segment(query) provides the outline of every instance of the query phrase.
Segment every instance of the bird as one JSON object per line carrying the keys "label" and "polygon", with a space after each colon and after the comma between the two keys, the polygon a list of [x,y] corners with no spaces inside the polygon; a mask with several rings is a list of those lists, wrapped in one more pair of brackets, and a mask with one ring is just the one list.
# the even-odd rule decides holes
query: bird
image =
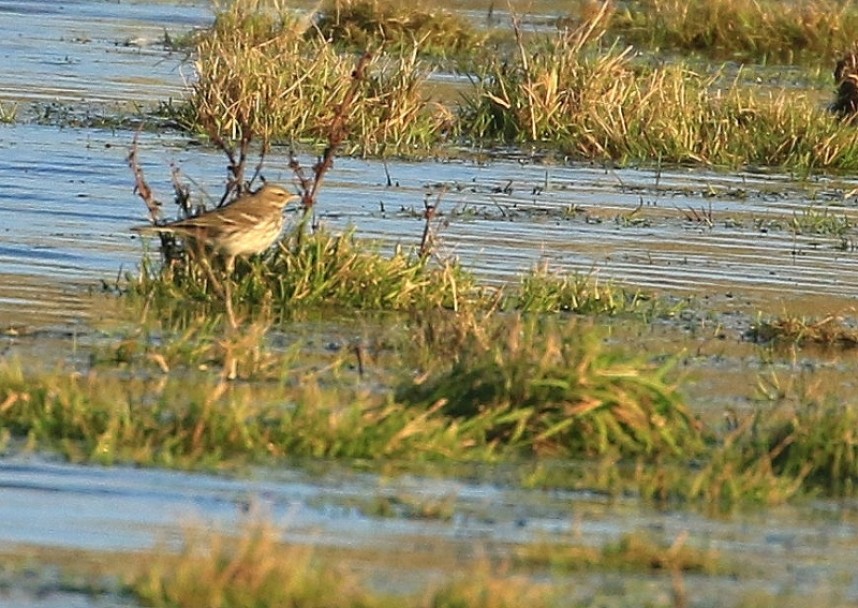
{"label": "bird", "polygon": [[236,257],[244,257],[265,251],[276,242],[282,232],[284,207],[300,197],[275,184],[265,184],[253,193],[240,196],[230,203],[195,216],[162,224],[132,227],[133,231],[143,234],[171,234],[191,240],[206,247],[224,258],[227,275],[232,274]]}

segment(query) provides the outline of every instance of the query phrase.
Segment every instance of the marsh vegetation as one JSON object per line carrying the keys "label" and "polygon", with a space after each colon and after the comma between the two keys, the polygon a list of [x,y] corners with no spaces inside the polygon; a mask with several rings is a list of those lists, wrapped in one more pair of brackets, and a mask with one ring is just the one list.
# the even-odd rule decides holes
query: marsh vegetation
{"label": "marsh vegetation", "polygon": [[[752,2],[584,2],[535,29],[522,13],[478,23],[450,9],[404,11],[397,3],[361,0],[325,3],[312,14],[274,2],[238,0],[219,8],[211,27],[170,43],[187,49],[196,73],[185,98],[160,103],[156,116],[226,156],[223,202],[260,186],[272,157],[284,160],[303,205],[275,248],[223,268],[192,253],[192,239],[171,240],[169,256],[144,251],[140,267],[102,286],[121,311],[119,326],[54,365],[33,365],[25,358],[0,358],[0,439],[5,452],[45,452],[75,463],[168,468],[239,475],[255,468],[310,467],[333,463],[382,475],[429,474],[456,479],[467,465],[501,473],[508,486],[588,493],[656,508],[728,518],[738,512],[820,500],[854,499],[858,474],[855,405],[790,372],[759,376],[754,399],[700,408],[693,399],[686,350],[641,348],[634,338],[660,324],[719,338],[699,300],[602,280],[598,275],[556,271],[545,262],[503,284],[483,278],[442,249],[446,184],[415,203],[415,238],[390,249],[360,237],[360,226],[336,233],[319,225],[320,194],[339,154],[381,159],[474,156],[504,145],[538,150],[550,162],[584,161],[608,167],[634,165],[780,169],[808,176],[854,169],[858,163],[858,131],[826,107],[835,88],[826,79],[821,91],[759,85],[723,59],[803,65],[813,83],[853,44],[844,35],[858,14],[849,4]],[[557,542],[533,542],[470,561],[459,579],[446,562],[444,583],[402,595],[376,589],[350,570],[365,557],[283,543],[266,523],[257,521],[226,535],[190,531],[181,549],[152,550],[135,567],[108,568],[123,592],[153,606],[303,605],[308,606],[551,606],[562,602],[564,587],[535,582],[547,572],[592,570],[664,576],[673,606],[689,605],[683,576],[742,577],[742,565],[704,546],[631,534],[597,548],[566,537]],[[847,314],[817,318],[758,316],[745,337],[756,345],[756,360],[773,360],[781,348],[806,357],[813,347],[847,352],[858,342],[851,317]],[[768,229],[832,239],[832,251],[852,253],[856,224],[849,214],[807,209]],[[437,497],[431,501],[380,502],[361,508],[448,521],[456,509]],[[142,171],[143,155],[131,133],[130,175],[154,220],[167,210]],[[174,169],[171,177],[177,214],[193,215],[195,179]],[[347,338],[323,348],[303,337],[320,319],[348,329]],[[710,232],[716,224],[711,208],[679,210],[678,220]],[[643,197],[639,209],[613,219],[618,228],[646,226]],[[451,90],[438,83],[440,72],[465,74]],[[0,122],[16,122],[17,110],[0,104]],[[696,52],[687,62],[666,53]]]}

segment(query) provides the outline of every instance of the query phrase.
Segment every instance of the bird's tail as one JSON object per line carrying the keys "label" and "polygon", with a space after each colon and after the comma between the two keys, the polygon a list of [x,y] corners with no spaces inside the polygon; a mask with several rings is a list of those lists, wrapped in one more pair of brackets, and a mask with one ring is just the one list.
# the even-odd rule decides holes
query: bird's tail
{"label": "bird's tail", "polygon": [[169,228],[164,226],[150,224],[146,225],[140,225],[131,227],[130,230],[133,232],[144,235],[152,235],[164,233],[169,233],[173,231]]}

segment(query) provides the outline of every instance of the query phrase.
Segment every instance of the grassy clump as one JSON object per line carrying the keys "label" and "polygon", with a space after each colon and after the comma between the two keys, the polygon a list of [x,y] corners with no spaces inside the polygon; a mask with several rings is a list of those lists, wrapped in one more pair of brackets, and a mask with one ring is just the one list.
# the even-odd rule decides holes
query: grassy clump
{"label": "grassy clump", "polygon": [[[133,561],[141,565],[128,578],[127,589],[148,605],[157,607],[300,606],[304,608],[475,608],[479,607],[510,608],[525,605],[539,607],[554,605],[548,586],[523,577],[503,576],[492,573],[488,565],[469,566],[467,576],[447,576],[420,594],[392,595],[369,591],[366,584],[351,570],[315,553],[312,549],[279,542],[277,531],[264,524],[249,524],[236,538],[217,535],[189,534],[180,553],[175,555],[163,551]],[[342,548],[337,557],[342,560]]]}
{"label": "grassy clump", "polygon": [[[214,27],[197,41],[195,65],[198,77],[192,86],[189,99],[173,111],[181,123],[189,129],[217,135],[226,140],[238,140],[251,137],[263,141],[325,140],[353,82],[355,57],[341,55],[304,21],[300,21],[287,12],[261,11],[251,0],[238,0],[218,15]],[[370,60],[347,119],[350,151],[367,154],[406,153],[426,149],[438,142],[450,117],[427,103],[423,96],[422,85],[427,75],[413,52],[404,52],[397,56],[375,53]]]}
{"label": "grassy clump", "polygon": [[853,435],[858,414],[853,404],[834,402],[815,396],[804,387],[800,394],[792,396],[781,388],[773,397],[779,402],[770,406],[763,405],[741,416],[731,415],[725,432],[707,457],[701,460],[690,476],[687,471],[674,471],[663,478],[665,488],[674,483],[666,479],[672,475],[677,477],[683,500],[701,501],[720,509],[729,508],[737,503],[780,504],[796,496],[814,494],[843,497],[855,495],[855,480],[858,473],[858,442]]}
{"label": "grassy clump", "polygon": [[[369,244],[357,241],[351,232],[335,236],[322,230],[308,235],[298,226],[267,259],[259,259],[239,266],[233,298],[246,309],[266,309],[282,316],[294,309],[333,305],[340,310],[423,310],[445,308],[455,310],[486,298],[472,276],[451,260],[436,265],[430,258],[396,248],[389,256],[378,252]],[[132,293],[144,298],[165,309],[175,308],[174,302],[199,302],[211,304],[218,302],[218,292],[197,265],[188,262],[178,265],[167,265],[157,268],[146,265],[138,278],[131,283]]]}
{"label": "grassy clump", "polygon": [[602,350],[591,332],[582,331],[574,322],[567,326],[556,327],[553,320],[511,318],[486,326],[476,326],[463,338],[451,363],[441,362],[418,383],[405,385],[399,392],[399,399],[438,408],[448,417],[480,426],[486,442],[524,448],[528,453],[579,458],[611,455],[623,457],[664,455],[685,458],[698,454],[705,443],[697,424],[676,391],[666,378],[670,366],[657,367],[641,359]]}
{"label": "grassy clump", "polygon": [[17,118],[17,104],[8,104],[0,103],[0,123],[13,123]]}
{"label": "grassy clump", "polygon": [[339,568],[320,567],[310,549],[278,543],[276,530],[259,526],[245,530],[237,539],[215,535],[189,537],[179,555],[165,553],[148,558],[146,565],[129,580],[130,591],[149,606],[178,607],[278,606],[329,607],[368,607],[388,605],[359,587],[353,577]]}
{"label": "grassy clump", "polygon": [[316,25],[324,36],[336,44],[361,51],[386,45],[393,52],[410,51],[418,41],[420,53],[442,58],[454,56],[467,52],[472,55],[484,42],[487,35],[478,33],[468,20],[445,10],[419,7],[385,0],[331,0],[322,7],[316,18]]}
{"label": "grassy clump", "polygon": [[808,170],[827,168],[850,169],[858,167],[858,132],[833,118],[817,101],[792,90],[763,95],[723,80],[723,75],[698,75],[680,64],[648,69],[634,67],[629,50],[600,52],[595,47],[594,29],[584,27],[573,32],[562,32],[547,40],[542,48],[521,46],[518,58],[496,60],[477,76],[476,92],[467,98],[462,117],[462,131],[478,139],[487,138],[511,142],[543,142],[560,146],[565,151],[578,158],[626,163],[636,161],[706,164],[735,167],[747,164],[798,167]]}
{"label": "grassy clump", "polygon": [[550,313],[571,312],[582,314],[612,315],[620,313],[641,312],[644,306],[651,298],[639,291],[626,289],[608,284],[600,284],[595,275],[586,276],[573,273],[554,272],[546,265],[540,265],[522,276],[519,287],[510,297],[505,307],[524,312]]}
{"label": "grassy clump", "polygon": [[664,50],[692,51],[720,59],[736,59],[763,62],[792,62],[804,61],[818,65],[832,66],[835,57],[854,45],[853,33],[858,25],[858,11],[853,4],[829,0],[809,0],[783,3],[777,0],[760,0],[752,2],[744,0],[637,0],[622,4],[611,17],[610,32],[619,35],[626,43]]}
{"label": "grassy clump", "polygon": [[841,243],[845,243],[848,236],[854,229],[853,223],[846,214],[836,215],[828,209],[819,210],[811,206],[804,209],[799,213],[794,213],[791,222],[790,229],[796,234],[806,234],[829,235],[841,239]]}
{"label": "grassy clump", "polygon": [[557,324],[556,319],[522,319],[505,314],[479,317],[449,313],[444,318],[421,314],[417,323],[397,324],[356,349],[324,350],[266,345],[263,329],[226,336],[197,327],[178,334],[138,332],[92,354],[88,373],[28,371],[7,361],[0,366],[0,436],[4,445],[24,440],[28,449],[54,450],[72,461],[208,469],[323,458],[418,469],[426,465],[505,461],[521,465],[522,483],[622,494],[633,491],[644,499],[670,504],[702,504],[719,511],[741,504],[778,504],[812,491],[831,496],[852,496],[858,468],[858,449],[852,433],[857,421],[854,407],[803,400],[800,404],[762,407],[734,421],[722,434],[695,420],[667,376],[668,368],[601,345],[597,334],[578,323]]}
{"label": "grassy clump", "polygon": [[566,542],[549,542],[526,545],[516,551],[517,560],[529,565],[548,565],[555,571],[570,571],[586,569],[598,569],[628,571],[639,571],[644,570],[711,574],[721,574],[729,570],[717,550],[697,548],[686,544],[687,535],[682,535],[669,545],[659,541],[646,534],[630,533],[624,535],[616,541],[601,547],[576,543],[573,538]]}
{"label": "grassy clump", "polygon": [[832,316],[819,320],[810,319],[794,316],[787,316],[768,320],[758,320],[747,333],[747,337],[756,342],[769,342],[802,345],[814,344],[821,346],[837,346],[845,348],[851,348],[858,347],[858,329],[844,322],[842,318]]}
{"label": "grassy clump", "polygon": [[373,251],[371,246],[355,241],[351,232],[336,237],[322,232],[299,239],[292,239],[279,249],[272,262],[266,269],[267,288],[279,302],[309,305],[332,304],[357,309],[380,310],[421,310],[443,308],[458,310],[479,300],[482,296],[472,275],[463,270],[456,262],[448,261],[435,265],[429,257],[406,252],[397,247],[389,257]]}
{"label": "grassy clump", "polygon": [[[457,107],[432,99],[436,92],[427,82],[428,72],[417,58],[424,46],[434,42],[435,25],[425,32],[388,5],[356,1],[332,6],[320,18],[329,36],[359,44],[362,35],[392,37],[400,43],[375,48],[343,122],[348,152],[372,155],[421,155],[453,139],[481,143],[536,143],[559,148],[573,158],[616,162],[689,163],[735,167],[749,164],[820,170],[858,168],[858,132],[833,117],[813,93],[751,89],[723,73],[700,75],[681,63],[651,68],[634,59],[630,49],[605,48],[600,44],[611,21],[609,2],[587,12],[587,18],[573,31],[563,30],[552,36],[524,35],[516,21],[513,25],[515,43],[486,55]],[[260,141],[325,140],[352,85],[355,57],[339,54],[338,46],[290,13],[265,11],[249,0],[238,0],[220,13],[212,30],[198,39],[196,58],[198,76],[187,102],[175,110],[182,123],[192,129],[236,140],[251,134]],[[403,48],[415,27],[415,43]]]}
{"label": "grassy clump", "polygon": [[756,449],[766,454],[776,475],[802,480],[804,490],[836,496],[855,496],[855,481],[858,477],[858,440],[855,436],[855,430],[858,426],[858,409],[849,404],[816,403],[811,402],[794,409],[783,408],[772,414],[760,412],[756,414],[754,422],[756,433],[753,444]]}

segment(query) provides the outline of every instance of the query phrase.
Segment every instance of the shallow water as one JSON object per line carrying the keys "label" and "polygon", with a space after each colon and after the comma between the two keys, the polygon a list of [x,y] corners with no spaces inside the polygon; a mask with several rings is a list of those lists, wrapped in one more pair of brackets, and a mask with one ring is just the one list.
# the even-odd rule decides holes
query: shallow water
{"label": "shallow water", "polygon": [[55,2],[20,0],[0,0],[0,56],[6,65],[14,67],[0,73],[0,100],[38,105],[43,110],[45,104],[74,104],[77,111],[164,101],[179,94],[183,82],[180,71],[181,54],[169,54],[162,51],[165,33],[176,35],[207,24],[212,16],[209,2],[112,2],[89,0],[63,0]]}
{"label": "shallow water", "polygon": [[[439,203],[443,222],[438,228],[441,254],[458,255],[467,267],[492,280],[504,282],[543,259],[559,270],[596,271],[603,277],[647,288],[706,293],[740,290],[760,303],[782,305],[810,294],[852,299],[858,290],[854,229],[844,239],[828,234],[796,234],[788,228],[792,218],[812,209],[856,222],[858,180],[820,178],[802,182],[785,175],[727,174],[696,169],[663,171],[604,168],[554,163],[516,152],[502,161],[451,160],[386,164],[394,186],[387,188],[385,167],[381,162],[341,158],[329,176],[317,206],[323,223],[337,229],[355,225],[358,234],[392,244],[417,245],[422,231],[420,216],[425,198]],[[146,220],[145,207],[132,193],[133,180],[125,160],[134,134],[129,131],[65,128],[39,122],[48,101],[75,114],[113,111],[127,103],[147,107],[180,95],[192,73],[180,54],[165,52],[159,42],[167,31],[175,35],[211,21],[209,3],[131,2],[120,5],[90,0],[37,4],[0,0],[0,56],[17,68],[0,75],[0,103],[20,102],[19,114],[30,123],[0,126],[0,273],[87,281],[112,280],[121,269],[134,269],[142,250],[128,228]],[[189,143],[185,136],[143,134],[139,153],[148,179],[164,200],[169,198],[170,165],[175,163],[212,196],[219,197],[225,160],[221,154]],[[283,152],[270,155],[265,176],[289,184],[293,178]],[[308,166],[314,158],[306,153],[302,160]]]}
{"label": "shallow water", "polygon": [[[491,281],[507,281],[543,260],[559,271],[596,272],[603,278],[643,288],[688,293],[742,293],[762,305],[785,305],[809,295],[827,296],[838,302],[858,295],[858,272],[851,228],[843,238],[833,234],[796,234],[790,224],[809,211],[858,224],[855,197],[845,197],[858,181],[819,179],[813,182],[793,182],[782,176],[732,175],[694,171],[611,170],[500,160],[482,164],[470,160],[387,163],[394,186],[386,187],[385,167],[379,161],[339,158],[317,203],[320,223],[337,231],[354,225],[359,237],[375,239],[386,245],[418,246],[423,226],[420,216],[425,198],[440,205],[441,219],[435,227],[441,255],[456,255],[466,267]],[[132,133],[26,124],[0,127],[0,175],[5,183],[0,193],[0,265],[3,273],[78,280],[82,282],[112,281],[122,269],[135,269],[144,248],[128,228],[146,222],[146,208],[133,192],[133,180],[126,163]],[[213,198],[220,197],[224,159],[216,152],[186,145],[181,136],[143,134],[138,151],[147,177],[161,200],[168,200],[170,164],[175,163]],[[275,153],[268,157],[266,178],[288,184],[292,182],[285,155]]]}
{"label": "shallow water", "polygon": [[[696,170],[618,170],[552,161],[516,152],[478,160],[471,157],[413,162],[338,159],[318,200],[319,221],[337,231],[354,225],[358,236],[378,240],[383,247],[418,245],[424,200],[440,201],[439,254],[459,256],[465,266],[490,282],[506,282],[540,262],[663,293],[695,296],[720,317],[692,316],[632,338],[616,327],[613,338],[657,353],[681,344],[688,355],[682,364],[695,378],[689,390],[698,407],[748,403],[757,374],[806,366],[824,374],[830,385],[854,393],[854,356],[839,353],[762,361],[757,348],[740,340],[755,311],[820,315],[850,310],[858,291],[858,269],[852,228],[843,236],[794,233],[789,224],[810,208],[858,222],[857,180],[836,178],[795,179],[787,175]],[[139,469],[84,467],[22,457],[0,460],[0,543],[40,544],[100,550],[146,548],[161,538],[177,542],[180,522],[202,521],[227,530],[237,525],[250,505],[262,505],[293,540],[334,546],[431,547],[433,552],[470,556],[487,546],[501,553],[516,544],[545,538],[602,543],[628,531],[645,530],[670,541],[688,529],[692,542],[741,556],[758,567],[737,586],[728,576],[693,580],[693,587],[712,605],[725,605],[754,588],[858,602],[858,581],[853,566],[858,537],[854,504],[821,503],[764,512],[723,521],[689,513],[660,512],[580,494],[515,490],[491,482],[471,483],[412,477],[391,480],[343,472],[313,476],[293,471],[259,471],[244,479]],[[136,104],[148,107],[181,94],[189,69],[159,44],[166,28],[172,35],[209,23],[209,3],[75,1],[53,3],[0,0],[0,57],[15,69],[0,73],[0,104],[18,103],[22,122],[0,128],[0,354],[73,357],[75,340],[110,312],[98,294],[101,284],[137,268],[144,246],[128,229],[147,220],[125,160],[134,134],[130,130],[58,127],[49,118],[57,113],[81,117],[108,114]],[[214,197],[219,197],[225,158],[181,135],[142,133],[139,150],[142,165],[156,193],[168,200],[170,167],[174,162]],[[366,515],[367,496],[453,496],[453,515],[449,522]],[[269,156],[265,177],[287,184],[293,182],[282,150]],[[624,586],[607,575],[587,574],[587,584]],[[655,586],[669,588],[669,582],[655,576]]]}
{"label": "shallow water", "polygon": [[[670,542],[687,533],[689,544],[722,552],[743,575],[738,588],[733,575],[693,577],[694,601],[736,600],[753,590],[858,600],[858,579],[852,561],[858,536],[857,505],[790,507],[721,521],[686,512],[668,513],[643,509],[633,501],[611,500],[586,493],[510,489],[491,482],[468,482],[409,476],[393,480],[345,471],[313,474],[290,471],[261,471],[242,479],[167,471],[70,465],[20,457],[0,462],[0,544],[42,545],[103,551],[126,550],[179,545],[188,526],[202,525],[227,533],[259,514],[279,528],[285,540],[330,548],[353,549],[370,546],[379,557],[388,553],[408,555],[407,566],[382,559],[373,568],[394,571],[404,567],[414,579],[453,570],[485,555],[504,555],[517,544],[537,541],[600,546],[631,532]],[[406,498],[419,501],[449,497],[453,506],[449,519],[371,516],[374,501]],[[604,586],[612,579],[611,574],[551,575],[556,584]],[[669,588],[669,580],[655,575],[651,580],[656,587]]]}

